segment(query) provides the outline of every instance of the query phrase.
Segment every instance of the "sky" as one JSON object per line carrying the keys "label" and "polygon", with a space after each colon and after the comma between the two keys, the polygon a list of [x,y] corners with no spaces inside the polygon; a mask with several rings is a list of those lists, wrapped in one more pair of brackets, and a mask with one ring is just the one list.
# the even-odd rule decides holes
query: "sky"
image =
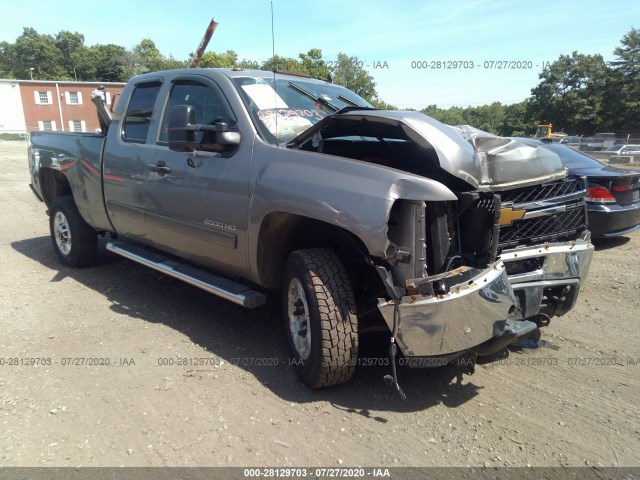
{"label": "sky", "polygon": [[[363,0],[273,0],[275,53],[281,56],[297,58],[299,53],[318,47],[330,66],[340,52],[356,57],[374,78],[380,99],[402,108],[422,108],[434,104],[440,107],[482,105],[496,101],[507,104],[523,101],[539,82],[539,75],[544,65],[574,51],[585,54],[601,54],[606,61],[614,59],[613,51],[632,27],[640,28],[640,1],[569,0],[558,2],[525,2],[514,0],[407,0],[403,1]],[[33,27],[40,33],[54,35],[61,30],[77,31],[85,35],[85,45],[114,43],[131,49],[144,38],[150,38],[164,55],[184,59],[197,48],[211,17],[220,23],[206,51],[223,52],[232,48],[240,58],[261,62],[272,55],[271,4],[270,0],[204,0],[197,2],[177,2],[173,0],[110,0],[102,2],[63,0],[29,0],[28,5],[9,0],[1,0],[0,41],[14,42],[24,27]]]}

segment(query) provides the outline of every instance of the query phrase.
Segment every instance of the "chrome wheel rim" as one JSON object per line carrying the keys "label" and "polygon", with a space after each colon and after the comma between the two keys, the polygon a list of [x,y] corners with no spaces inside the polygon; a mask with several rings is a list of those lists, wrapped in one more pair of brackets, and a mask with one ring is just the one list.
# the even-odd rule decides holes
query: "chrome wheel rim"
{"label": "chrome wheel rim", "polygon": [[298,278],[292,278],[288,287],[288,313],[291,339],[297,353],[302,360],[308,360],[311,350],[311,329],[308,305],[305,293],[302,284]]}
{"label": "chrome wheel rim", "polygon": [[62,212],[58,211],[54,217],[54,234],[56,243],[58,248],[63,255],[67,255],[70,253],[72,245],[71,240],[71,234],[66,216]]}

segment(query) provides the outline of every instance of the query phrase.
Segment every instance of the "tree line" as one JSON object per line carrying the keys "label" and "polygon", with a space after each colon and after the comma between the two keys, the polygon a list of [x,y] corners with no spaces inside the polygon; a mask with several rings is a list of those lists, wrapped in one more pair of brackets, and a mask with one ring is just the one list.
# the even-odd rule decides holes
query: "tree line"
{"label": "tree line", "polygon": [[[14,43],[0,42],[0,78],[51,80],[66,80],[108,82],[125,82],[134,75],[155,71],[187,67],[192,58],[182,60],[162,54],[151,39],[146,38],[130,50],[115,44],[101,44],[85,46],[84,35],[78,32],[61,31],[55,35],[40,34],[33,28],[24,28],[23,33]],[[222,53],[204,52],[199,64],[202,68],[219,67],[238,67],[268,70],[283,70],[308,74],[314,78],[327,79],[331,73],[334,82],[345,86],[380,108],[390,107],[379,98],[373,77],[363,68],[357,57],[339,53],[334,66],[330,69],[324,60],[320,49],[313,49],[301,54],[295,59],[276,55],[262,62],[238,58],[238,54],[232,49]]]}
{"label": "tree line", "polygon": [[[530,97],[518,103],[507,105],[498,102],[480,106],[440,108],[432,104],[420,111],[445,123],[453,125],[468,124],[487,131],[506,136],[528,135],[534,131],[538,123],[553,123],[555,131],[563,131],[569,134],[591,134],[597,131],[608,131],[620,133],[637,133],[640,129],[640,30],[633,28],[620,40],[620,45],[613,51],[614,61],[606,63],[601,55],[585,55],[575,51],[569,55],[563,55],[543,69],[539,76],[540,83],[532,88]],[[14,43],[0,42],[0,78],[59,80],[110,82],[125,82],[132,76],[146,72],[186,67],[192,58],[182,60],[163,55],[152,40],[146,38],[130,50],[115,44],[85,46],[83,34],[77,32],[61,31],[57,35],[41,34],[32,28],[24,28],[23,33]],[[202,56],[199,67],[238,67],[268,70],[283,70],[308,74],[314,78],[331,80],[352,90],[378,108],[395,109],[379,97],[375,81],[356,56],[340,52],[330,68],[323,59],[321,49],[312,49],[296,58],[275,56],[260,62],[249,59],[240,59],[235,51],[207,52]]]}
{"label": "tree line", "polygon": [[506,136],[519,136],[533,133],[538,123],[552,123],[555,131],[562,131],[567,134],[588,135],[598,132],[613,132],[623,134],[640,133],[640,30],[633,28],[620,40],[620,45],[613,52],[615,61],[605,62],[601,54],[591,55],[580,54],[576,51],[569,55],[563,55],[543,69],[539,76],[540,83],[531,90],[531,96],[519,103],[504,105],[498,102],[474,107],[441,109],[434,104],[420,111],[445,123],[453,125],[468,124],[487,131]]}

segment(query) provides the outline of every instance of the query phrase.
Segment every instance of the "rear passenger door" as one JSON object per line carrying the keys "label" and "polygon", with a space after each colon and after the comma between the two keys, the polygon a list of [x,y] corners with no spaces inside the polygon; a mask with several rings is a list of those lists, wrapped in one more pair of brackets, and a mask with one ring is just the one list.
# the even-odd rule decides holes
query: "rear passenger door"
{"label": "rear passenger door", "polygon": [[115,118],[109,128],[105,150],[103,154],[103,176],[105,201],[110,220],[119,235],[144,242],[148,235],[144,217],[145,198],[144,183],[147,172],[147,138],[150,134],[162,83],[160,78],[154,78],[138,82],[134,87],[122,118]]}

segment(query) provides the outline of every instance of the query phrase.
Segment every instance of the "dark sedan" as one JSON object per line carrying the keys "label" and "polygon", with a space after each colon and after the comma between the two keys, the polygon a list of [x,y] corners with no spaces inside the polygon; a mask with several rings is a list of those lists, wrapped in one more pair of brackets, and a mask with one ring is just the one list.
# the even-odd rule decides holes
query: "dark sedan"
{"label": "dark sedan", "polygon": [[613,237],[627,234],[640,228],[640,171],[612,167],[595,159],[584,153],[559,144],[551,144],[545,145],[535,140],[518,138],[517,140],[532,144],[536,143],[556,153],[562,160],[570,175],[588,178],[588,190],[586,198],[590,231],[593,238]]}
{"label": "dark sedan", "polygon": [[594,238],[624,235],[640,228],[640,172],[636,171],[612,167],[597,160],[583,153],[562,145],[550,145],[546,147],[558,154],[571,174],[588,178],[588,192],[586,198],[589,222],[589,228]]}

